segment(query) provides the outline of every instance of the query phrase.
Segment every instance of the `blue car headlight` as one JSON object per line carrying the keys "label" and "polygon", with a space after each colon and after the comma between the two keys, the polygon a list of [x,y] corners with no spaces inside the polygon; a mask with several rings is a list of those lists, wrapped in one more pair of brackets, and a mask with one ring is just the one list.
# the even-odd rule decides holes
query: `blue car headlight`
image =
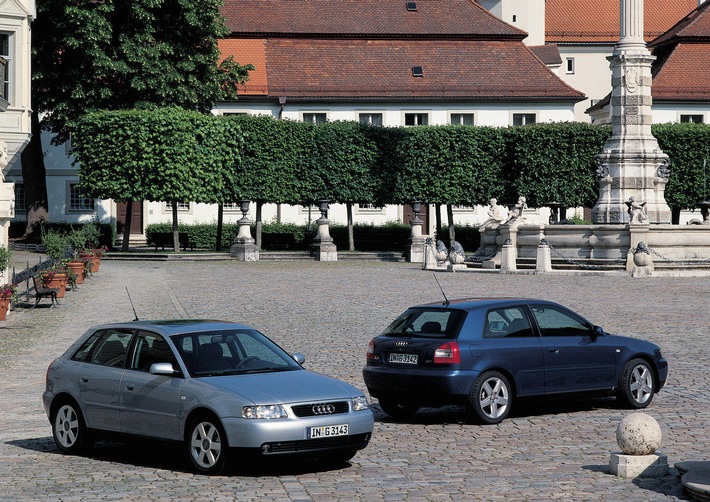
{"label": "blue car headlight", "polygon": [[254,406],[244,406],[242,409],[242,417],[248,419],[271,419],[286,418],[287,414],[282,405],[256,405]]}
{"label": "blue car headlight", "polygon": [[352,399],[352,410],[355,411],[360,411],[369,409],[369,404],[367,398],[364,396],[359,396]]}

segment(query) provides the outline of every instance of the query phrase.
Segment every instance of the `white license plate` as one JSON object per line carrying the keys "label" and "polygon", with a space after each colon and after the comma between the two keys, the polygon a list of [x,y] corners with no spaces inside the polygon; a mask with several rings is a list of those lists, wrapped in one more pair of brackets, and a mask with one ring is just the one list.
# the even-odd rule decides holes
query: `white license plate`
{"label": "white license plate", "polygon": [[390,363],[415,364],[419,363],[418,362],[418,355],[414,354],[390,353],[389,358]]}
{"label": "white license plate", "polygon": [[349,434],[349,428],[348,424],[342,424],[338,425],[325,426],[311,427],[306,427],[306,438],[308,439],[325,438],[339,436],[344,436]]}

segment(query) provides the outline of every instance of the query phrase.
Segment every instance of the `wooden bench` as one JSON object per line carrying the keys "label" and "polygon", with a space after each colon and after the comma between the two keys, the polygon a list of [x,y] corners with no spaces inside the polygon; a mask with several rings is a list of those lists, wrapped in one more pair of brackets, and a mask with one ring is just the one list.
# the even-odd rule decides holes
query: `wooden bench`
{"label": "wooden bench", "polygon": [[42,298],[50,298],[52,305],[50,306],[59,305],[57,295],[60,289],[56,288],[48,288],[43,286],[42,281],[40,277],[36,275],[32,277],[34,285],[35,302],[32,308],[35,308]]}
{"label": "wooden bench", "polygon": [[[159,245],[163,251],[165,250],[165,246],[173,247],[173,232],[155,232],[150,234],[149,241],[155,248],[156,252]],[[186,232],[178,232],[179,245],[183,248],[184,252],[188,247],[192,250],[194,250],[194,244],[189,241],[189,234]]]}

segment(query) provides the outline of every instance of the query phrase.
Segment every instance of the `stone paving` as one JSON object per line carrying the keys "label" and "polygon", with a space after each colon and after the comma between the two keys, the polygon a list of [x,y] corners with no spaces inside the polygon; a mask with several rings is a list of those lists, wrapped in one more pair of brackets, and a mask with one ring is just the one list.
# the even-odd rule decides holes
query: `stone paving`
{"label": "stone paving", "polygon": [[371,262],[132,262],[104,260],[98,273],[65,297],[60,308],[17,309],[0,327],[0,501],[31,500],[281,500],[308,501],[355,500],[507,501],[592,500],[686,500],[674,462],[710,460],[710,311],[707,306],[710,284],[707,278],[646,278],[438,273],[437,277],[449,298],[483,295],[520,295],[560,301],[612,332],[646,338],[661,345],[670,365],[669,382],[647,410],[661,425],[663,436],[661,451],[669,457],[670,473],[661,479],[622,480],[608,473],[609,454],[618,450],[614,436],[619,420],[628,413],[609,399],[575,402],[540,403],[517,408],[501,425],[485,427],[467,424],[461,408],[427,409],[405,423],[387,419],[374,402],[375,430],[370,447],[358,453],[349,467],[331,470],[309,462],[257,470],[237,465],[225,476],[211,478],[192,474],[179,448],[150,444],[100,443],[89,456],[63,456],[56,451],[41,403],[46,366],[92,324],[134,319],[126,290],[127,286],[140,318],[208,317],[241,321],[258,328],[290,352],[305,352],[307,368],[341,378],[364,390],[361,374],[367,342],[409,305],[442,298],[432,274],[412,264]]}

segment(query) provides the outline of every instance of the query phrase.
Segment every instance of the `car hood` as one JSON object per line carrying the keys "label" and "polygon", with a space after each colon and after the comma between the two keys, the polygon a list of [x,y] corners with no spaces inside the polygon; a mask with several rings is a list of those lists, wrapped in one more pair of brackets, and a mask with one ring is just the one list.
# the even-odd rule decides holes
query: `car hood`
{"label": "car hood", "polygon": [[289,403],[319,401],[349,398],[364,394],[353,386],[337,379],[306,370],[282,371],[281,372],[237,375],[231,375],[201,378],[202,382],[242,396],[256,404]]}

